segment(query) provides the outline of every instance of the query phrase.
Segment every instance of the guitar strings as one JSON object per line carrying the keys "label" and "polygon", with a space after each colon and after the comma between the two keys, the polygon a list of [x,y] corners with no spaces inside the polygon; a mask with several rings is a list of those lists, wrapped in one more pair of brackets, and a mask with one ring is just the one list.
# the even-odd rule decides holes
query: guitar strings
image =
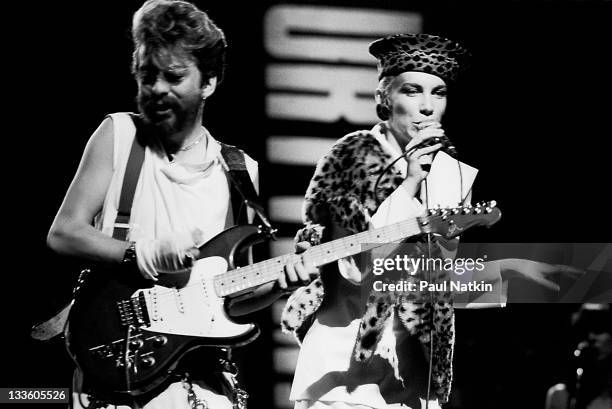
{"label": "guitar strings", "polygon": [[[339,249],[343,249],[357,241],[368,242],[364,239],[368,236],[379,239],[383,236],[387,236],[394,233],[399,237],[389,239],[389,243],[405,237],[406,230],[417,227],[421,229],[418,219],[408,219],[391,225],[358,233],[354,235],[334,240],[312,248],[301,254],[287,254],[228,271],[219,275],[214,276],[209,280],[213,283],[214,296],[222,298],[217,292],[217,280],[230,281],[244,281],[247,286],[237,285],[228,285],[226,291],[237,292],[275,281],[284,271],[284,265],[288,262],[308,258],[312,259],[315,265],[319,266],[327,263],[325,252],[329,255]],[[181,292],[203,286],[207,280],[200,279],[195,282],[180,288],[174,288],[159,286],[163,289],[139,289],[144,293],[149,292],[150,296],[159,299],[176,298],[181,296]],[[441,215],[427,216],[428,224],[442,218]],[[255,279],[259,281],[265,278],[264,282],[249,286],[250,281]],[[353,252],[349,251],[344,257],[356,254],[361,251]],[[473,209],[480,209],[485,206],[477,206]],[[255,273],[253,278],[246,275]],[[343,257],[338,257],[334,256],[335,260]],[[383,245],[387,242],[377,243]]]}
{"label": "guitar strings", "polygon": [[[403,232],[408,229],[420,228],[417,220],[409,219],[404,221],[388,226],[373,230],[361,232],[357,234],[328,242],[320,246],[314,247],[301,254],[287,254],[228,271],[221,275],[212,277],[213,287],[216,279],[227,281],[234,279],[235,281],[242,280],[247,281],[246,286],[236,285],[228,285],[229,291],[236,292],[255,287],[258,285],[249,286],[247,280],[256,278],[260,280],[259,275],[263,277],[267,276],[266,282],[271,282],[276,280],[284,271],[284,265],[290,261],[297,261],[301,258],[307,257],[314,259],[315,264],[321,265],[326,264],[324,253],[327,249],[327,253],[335,252],[339,249],[346,249],[348,240],[350,247],[352,242],[361,239],[365,242],[365,237],[370,236],[374,236],[378,239],[382,236],[389,236],[395,231],[397,236],[403,236]],[[155,290],[141,289],[142,292],[148,292],[152,296],[159,299],[164,298],[176,298],[180,291],[201,287],[205,280],[199,280],[195,282],[180,288],[167,288]],[[253,273],[254,270],[257,277],[251,277],[247,278],[246,274]],[[350,251],[344,257],[359,253]],[[317,258],[323,258],[322,262],[316,263]]]}

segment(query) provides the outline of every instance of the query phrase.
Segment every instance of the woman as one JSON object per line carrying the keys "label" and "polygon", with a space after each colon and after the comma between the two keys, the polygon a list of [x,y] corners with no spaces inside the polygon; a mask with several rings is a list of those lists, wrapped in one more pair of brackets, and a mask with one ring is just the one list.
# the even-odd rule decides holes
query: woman
{"label": "woman", "polygon": [[[441,124],[447,107],[448,88],[465,68],[468,52],[460,44],[441,37],[424,34],[405,34],[379,39],[370,45],[369,52],[378,59],[379,86],[376,92],[377,114],[383,120],[371,130],[352,133],[339,140],[328,154],[320,160],[307,192],[305,204],[305,228],[298,232],[296,240],[316,243],[348,235],[421,215],[426,208],[437,206],[448,207],[469,202],[471,189],[478,170],[456,160],[443,150],[453,154]],[[420,408],[423,402],[431,409],[447,400],[450,392],[454,335],[454,316],[449,293],[432,303],[423,298],[388,297],[371,294],[364,306],[360,284],[362,275],[352,259],[346,259],[322,269],[321,278],[295,292],[289,300],[283,314],[282,323],[284,330],[294,332],[302,344],[290,398],[296,402],[295,408]],[[537,268],[529,270],[530,278],[548,286],[554,286],[544,277],[550,270],[544,264],[521,260],[506,260],[490,263],[483,277],[496,283],[493,302],[499,305],[501,293],[500,271],[504,269],[523,270],[526,265]],[[406,158],[388,167],[404,153]]]}

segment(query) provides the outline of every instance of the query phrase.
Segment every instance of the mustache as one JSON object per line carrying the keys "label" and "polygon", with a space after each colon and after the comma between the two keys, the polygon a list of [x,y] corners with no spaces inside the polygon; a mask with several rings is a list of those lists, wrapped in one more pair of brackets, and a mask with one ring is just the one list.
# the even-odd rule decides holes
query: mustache
{"label": "mustache", "polygon": [[171,97],[158,98],[153,98],[140,95],[135,99],[137,103],[142,109],[151,110],[159,108],[163,109],[174,108],[178,105]]}

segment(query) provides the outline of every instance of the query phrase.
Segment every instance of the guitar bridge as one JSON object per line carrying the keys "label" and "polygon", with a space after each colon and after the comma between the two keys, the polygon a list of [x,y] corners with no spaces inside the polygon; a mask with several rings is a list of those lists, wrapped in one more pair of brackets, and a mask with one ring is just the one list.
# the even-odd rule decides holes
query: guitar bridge
{"label": "guitar bridge", "polygon": [[125,327],[132,326],[136,328],[142,326],[146,326],[150,325],[150,320],[147,308],[144,294],[141,291],[136,297],[132,297],[127,300],[118,301],[117,306],[120,318],[121,325]]}

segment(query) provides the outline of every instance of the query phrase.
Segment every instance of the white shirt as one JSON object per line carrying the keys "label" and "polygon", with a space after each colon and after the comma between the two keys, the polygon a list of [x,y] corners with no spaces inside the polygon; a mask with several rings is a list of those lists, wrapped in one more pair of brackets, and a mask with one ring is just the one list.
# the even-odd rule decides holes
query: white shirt
{"label": "white shirt", "polygon": [[[197,228],[202,230],[205,242],[233,224],[228,178],[222,166],[221,148],[218,142],[208,134],[206,155],[202,164],[195,165],[170,162],[164,153],[147,146],[143,163],[132,206],[129,239],[136,240],[144,238],[155,239],[171,233],[190,232]],[[127,160],[135,135],[135,126],[127,113],[110,114],[113,121],[114,133],[113,175],[107,193],[102,211],[96,221],[97,228],[112,236]],[[245,159],[248,171],[257,189],[257,163],[245,154]]]}

